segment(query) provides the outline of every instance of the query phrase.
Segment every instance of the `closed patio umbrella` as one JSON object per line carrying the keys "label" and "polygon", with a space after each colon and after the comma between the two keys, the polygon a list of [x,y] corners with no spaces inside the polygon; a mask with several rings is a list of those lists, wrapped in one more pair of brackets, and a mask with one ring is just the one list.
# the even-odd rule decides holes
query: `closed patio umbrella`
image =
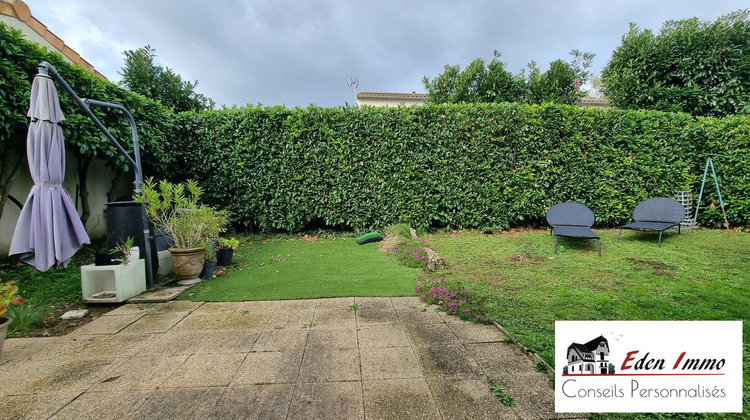
{"label": "closed patio umbrella", "polygon": [[38,270],[45,271],[54,265],[66,266],[70,259],[83,244],[91,243],[69,194],[62,186],[65,170],[65,153],[62,131],[59,123],[65,119],[60,108],[56,87],[52,79],[41,72],[35,78],[32,85],[29,109],[27,115],[31,119],[27,139],[27,154],[30,171],[34,184],[21,211],[13,236],[9,254],[13,255],[20,254],[21,261],[33,266]]}

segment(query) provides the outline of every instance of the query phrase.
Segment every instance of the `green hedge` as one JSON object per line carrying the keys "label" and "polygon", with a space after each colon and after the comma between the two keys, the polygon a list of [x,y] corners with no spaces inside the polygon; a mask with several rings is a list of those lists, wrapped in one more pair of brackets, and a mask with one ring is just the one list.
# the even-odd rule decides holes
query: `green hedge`
{"label": "green hedge", "polygon": [[[697,194],[707,154],[720,154],[715,159],[731,224],[743,226],[750,224],[750,201],[747,162],[731,155],[750,156],[748,118],[694,119],[688,115],[645,111],[594,110],[557,105],[530,106],[515,104],[465,104],[399,108],[246,108],[177,115],[182,134],[172,150],[183,164],[174,168],[173,177],[196,177],[205,188],[210,201],[230,209],[237,224],[266,231],[279,230],[295,231],[321,225],[362,231],[401,221],[420,227],[479,228],[505,228],[515,225],[543,225],[545,209],[558,202],[574,200],[588,205],[597,214],[598,226],[615,226],[628,220],[636,203],[653,196],[673,196],[676,189],[691,189]],[[724,222],[718,209],[702,208],[699,222],[704,226],[720,226]],[[715,189],[709,188],[704,205],[716,199]]]}
{"label": "green hedge", "polygon": [[[140,134],[145,174],[175,180],[195,178],[206,188],[209,201],[231,210],[236,225],[266,231],[296,231],[317,225],[363,231],[403,221],[422,228],[505,228],[515,225],[544,225],[545,209],[558,202],[573,200],[586,204],[596,213],[599,226],[615,226],[628,220],[636,203],[652,196],[673,196],[676,189],[691,189],[697,194],[707,155],[714,156],[731,225],[750,226],[750,143],[750,120],[745,117],[714,119],[659,112],[581,109],[559,105],[481,104],[436,105],[408,108],[237,108],[176,115],[157,102],[122,89],[64,61],[61,57],[21,38],[20,33],[0,23],[0,152],[0,181],[6,180],[7,156],[24,154],[29,89],[39,61],[50,61],[80,96],[122,104],[132,112]],[[64,94],[59,95],[67,119],[63,125],[67,148],[79,157],[107,159],[113,167],[125,168],[125,162]],[[102,121],[130,149],[128,124],[119,112],[95,109]],[[718,202],[714,187],[709,183],[699,219],[700,225],[718,227],[724,222],[719,208],[709,208],[711,201]]]}
{"label": "green hedge", "polygon": [[[163,174],[174,162],[171,154],[165,154],[164,149],[174,137],[173,112],[157,102],[123,89],[111,82],[101,79],[79,67],[70,64],[59,54],[24,39],[21,32],[0,22],[0,109],[0,145],[5,152],[20,152],[20,156],[25,156],[25,141],[28,124],[26,113],[28,109],[30,89],[40,61],[50,62],[79,96],[122,105],[130,111],[136,121],[141,147],[143,161],[147,174]],[[82,114],[77,105],[58,87],[58,94],[63,112],[66,118],[62,125],[66,146],[69,152],[89,158],[105,159],[112,167],[128,170],[127,163],[101,134],[90,119]],[[132,152],[131,132],[127,121],[121,112],[92,106],[92,111],[122,144],[125,149]]]}

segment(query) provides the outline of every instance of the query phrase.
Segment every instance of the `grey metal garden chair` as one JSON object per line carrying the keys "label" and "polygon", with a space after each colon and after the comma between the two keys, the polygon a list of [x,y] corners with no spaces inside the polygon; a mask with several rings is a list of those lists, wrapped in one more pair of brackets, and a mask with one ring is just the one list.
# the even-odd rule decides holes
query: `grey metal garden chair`
{"label": "grey metal garden chair", "polygon": [[680,235],[680,225],[685,215],[685,210],[683,205],[677,200],[665,197],[654,197],[646,200],[638,204],[635,208],[633,214],[634,222],[621,226],[618,235],[618,242],[620,239],[622,229],[638,230],[645,231],[659,231],[659,236],[658,244],[660,248],[663,231],[676,226]]}
{"label": "grey metal garden chair", "polygon": [[601,239],[591,228],[595,222],[595,215],[589,208],[582,204],[571,202],[566,202],[562,203],[558,203],[548,210],[546,217],[548,223],[551,227],[555,236],[555,252],[557,255],[558,249],[558,237],[566,237],[580,239],[596,239],[598,242],[598,255],[601,256]]}

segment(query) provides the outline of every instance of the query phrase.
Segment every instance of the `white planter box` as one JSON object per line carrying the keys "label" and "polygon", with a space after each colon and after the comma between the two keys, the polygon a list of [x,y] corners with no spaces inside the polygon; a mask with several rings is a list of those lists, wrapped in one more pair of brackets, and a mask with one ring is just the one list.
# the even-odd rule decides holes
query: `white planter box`
{"label": "white planter box", "polygon": [[111,303],[122,302],[147,290],[145,275],[145,259],[132,260],[128,265],[117,265],[101,266],[89,265],[81,266],[82,295],[84,301],[91,303]]}

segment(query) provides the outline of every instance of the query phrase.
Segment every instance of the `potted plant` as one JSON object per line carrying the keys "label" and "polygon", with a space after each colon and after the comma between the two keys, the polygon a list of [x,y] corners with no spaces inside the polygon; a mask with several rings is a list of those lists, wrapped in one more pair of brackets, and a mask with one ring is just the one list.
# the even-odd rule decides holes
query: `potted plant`
{"label": "potted plant", "polygon": [[213,279],[214,271],[216,263],[216,242],[211,240],[206,246],[204,257],[204,263],[200,278],[204,280]]}
{"label": "potted plant", "polygon": [[219,238],[217,246],[218,246],[218,251],[217,264],[220,266],[227,266],[231,265],[232,260],[234,251],[239,245],[239,241],[233,237],[231,238]]}
{"label": "potted plant", "polygon": [[218,230],[226,223],[227,218],[225,212],[218,211],[208,206],[203,206],[198,203],[203,190],[194,181],[189,179],[185,184],[176,184],[163,180],[156,184],[153,178],[149,178],[144,184],[142,191],[134,196],[134,200],[143,203],[148,216],[153,223],[172,237],[175,244],[169,249],[175,273],[181,280],[177,284],[188,285],[200,282],[199,276],[203,268],[205,248],[205,244],[218,234]]}
{"label": "potted plant", "polygon": [[[129,236],[126,240],[122,240],[117,242],[115,247],[109,251],[110,254],[116,256],[120,256],[119,260],[123,265],[127,265],[130,262],[131,256],[135,259],[139,258],[138,252],[138,248],[133,246],[134,242],[134,238]],[[135,255],[131,254],[135,253]]]}
{"label": "potted plant", "polygon": [[10,317],[3,316],[11,303],[18,305],[23,304],[24,300],[22,297],[15,295],[19,288],[15,285],[16,281],[12,281],[4,282],[0,282],[0,357],[2,353],[2,350],[8,327],[12,320]]}

